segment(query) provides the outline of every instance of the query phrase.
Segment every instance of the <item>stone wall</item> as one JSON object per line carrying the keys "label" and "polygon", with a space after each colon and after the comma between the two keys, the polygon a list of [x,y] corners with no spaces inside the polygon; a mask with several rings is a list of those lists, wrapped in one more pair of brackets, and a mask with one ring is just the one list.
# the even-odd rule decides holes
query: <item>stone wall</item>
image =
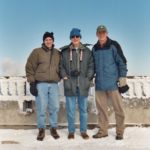
{"label": "stone wall", "polygon": [[[25,77],[1,77],[0,80],[0,125],[36,125],[36,109],[34,100],[35,100],[33,96],[32,97],[29,91],[29,86],[27,82]],[[132,77],[128,78],[128,84],[130,88],[130,89],[127,93],[122,95],[123,96],[124,108],[126,116],[126,118],[125,122],[128,124],[146,124],[150,125],[150,77]],[[97,123],[97,119],[96,115],[97,113],[95,101],[95,92],[94,87],[91,87],[89,94],[88,106],[89,120],[89,124],[93,124]],[[65,98],[63,94],[63,86],[62,81],[60,84],[59,82],[60,92],[60,105],[59,120],[59,124],[66,125],[67,121],[66,122],[65,100]],[[111,103],[111,101],[108,101],[109,104],[108,111],[110,123],[115,123],[115,119],[113,109]],[[27,112],[28,108],[26,108],[26,102],[32,102],[32,106],[30,109],[32,108],[34,110]],[[79,121],[79,115],[77,110],[76,115],[76,123],[80,122]]]}

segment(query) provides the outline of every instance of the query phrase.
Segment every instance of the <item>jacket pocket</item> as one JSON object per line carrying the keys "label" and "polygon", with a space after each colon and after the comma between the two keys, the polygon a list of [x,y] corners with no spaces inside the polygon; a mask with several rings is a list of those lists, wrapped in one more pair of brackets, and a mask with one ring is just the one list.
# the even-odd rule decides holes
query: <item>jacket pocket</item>
{"label": "jacket pocket", "polygon": [[47,72],[48,68],[49,69],[47,64],[39,64],[37,69],[36,72],[39,73],[43,73]]}
{"label": "jacket pocket", "polygon": [[80,84],[82,85],[80,85],[83,89],[88,90],[90,87],[90,82],[88,78],[86,76],[85,78],[81,78],[80,80]]}
{"label": "jacket pocket", "polygon": [[67,80],[63,80],[64,84],[64,89],[67,90],[71,90],[71,80],[69,79],[65,79]]}
{"label": "jacket pocket", "polygon": [[49,80],[59,82],[57,81],[61,81],[60,80],[59,72],[57,70],[57,66],[53,66],[50,68],[49,79]]}

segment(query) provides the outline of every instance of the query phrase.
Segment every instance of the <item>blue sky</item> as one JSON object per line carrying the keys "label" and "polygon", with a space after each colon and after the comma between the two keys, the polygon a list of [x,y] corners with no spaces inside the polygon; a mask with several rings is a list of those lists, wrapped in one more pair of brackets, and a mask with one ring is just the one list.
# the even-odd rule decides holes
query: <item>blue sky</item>
{"label": "blue sky", "polygon": [[77,27],[81,29],[83,43],[90,43],[94,44],[97,40],[95,33],[98,25],[103,24],[107,26],[110,38],[118,41],[121,45],[125,55],[128,61],[128,75],[150,75],[150,68],[149,70],[150,62],[150,18],[150,0],[82,0],[1,0],[0,3],[0,75],[7,75],[11,74],[12,69],[17,75],[24,75],[24,66],[27,58],[33,49],[40,46],[42,42],[42,36],[45,31],[53,31],[55,36],[55,44],[57,48],[58,48],[67,44],[70,42],[69,37],[70,30],[74,27]]}

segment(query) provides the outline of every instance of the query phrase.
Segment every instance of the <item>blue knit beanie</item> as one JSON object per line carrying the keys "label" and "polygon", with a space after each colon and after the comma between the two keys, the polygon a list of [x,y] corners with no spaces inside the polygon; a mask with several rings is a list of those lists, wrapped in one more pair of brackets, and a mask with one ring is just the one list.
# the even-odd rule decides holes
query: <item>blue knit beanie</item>
{"label": "blue knit beanie", "polygon": [[70,40],[71,38],[71,37],[75,36],[79,36],[81,38],[82,37],[80,31],[81,33],[81,30],[77,28],[73,28],[70,33]]}

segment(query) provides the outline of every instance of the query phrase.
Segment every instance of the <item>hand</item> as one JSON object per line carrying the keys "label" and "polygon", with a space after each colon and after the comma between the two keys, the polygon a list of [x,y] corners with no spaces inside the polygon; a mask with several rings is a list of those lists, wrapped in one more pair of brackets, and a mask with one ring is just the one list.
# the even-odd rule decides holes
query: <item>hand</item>
{"label": "hand", "polygon": [[66,76],[62,79],[67,80],[69,78]]}
{"label": "hand", "polygon": [[123,87],[123,86],[127,85],[126,78],[127,77],[120,77],[119,80],[119,87]]}
{"label": "hand", "polygon": [[38,95],[38,91],[36,85],[36,83],[34,82],[32,83],[30,83],[30,92],[33,96],[37,96]]}
{"label": "hand", "polygon": [[126,77],[120,77],[119,80],[119,85],[118,89],[120,93],[124,93],[128,91],[129,90],[129,86],[128,86],[126,81]]}

